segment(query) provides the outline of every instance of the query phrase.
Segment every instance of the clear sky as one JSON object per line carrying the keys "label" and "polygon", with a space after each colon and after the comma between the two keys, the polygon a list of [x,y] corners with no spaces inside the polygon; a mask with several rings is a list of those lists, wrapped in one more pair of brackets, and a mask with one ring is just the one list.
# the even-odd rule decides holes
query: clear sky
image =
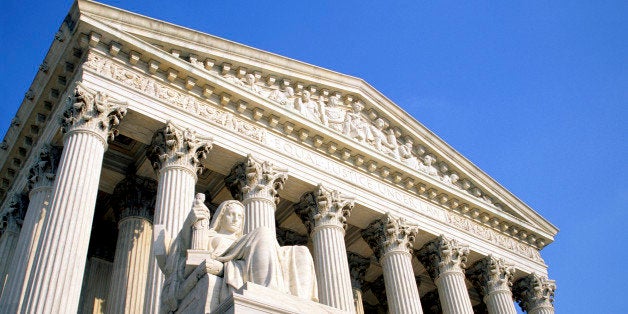
{"label": "clear sky", "polygon": [[[628,1],[525,1],[517,2],[383,1],[379,4],[362,1],[327,1],[297,4],[285,1],[106,1],[111,5],[344,73],[363,78],[559,228],[557,240],[542,251],[551,278],[557,280],[556,305],[557,313],[628,313],[626,298],[627,268],[628,168],[626,164],[628,147]],[[0,135],[4,134],[70,6],[70,1],[4,1],[0,5],[1,22],[0,87],[1,96]]]}

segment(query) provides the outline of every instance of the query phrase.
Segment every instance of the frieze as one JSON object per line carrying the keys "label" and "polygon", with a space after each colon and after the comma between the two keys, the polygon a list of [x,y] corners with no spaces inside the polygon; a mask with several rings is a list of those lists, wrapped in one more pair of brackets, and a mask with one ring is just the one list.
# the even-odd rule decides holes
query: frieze
{"label": "frieze", "polygon": [[260,142],[264,142],[266,134],[266,130],[262,128],[255,126],[237,117],[232,113],[215,108],[204,103],[196,97],[182,93],[159,83],[156,79],[139,74],[105,57],[91,51],[87,55],[86,67],[93,70],[97,73],[106,77],[117,81],[128,87],[176,106],[186,112],[191,113],[208,121]]}
{"label": "frieze", "polygon": [[[264,144],[269,147],[309,164],[318,169],[335,175],[342,180],[347,181],[394,201],[417,212],[443,223],[452,224],[457,228],[478,236],[489,242],[539,262],[543,262],[538,251],[531,246],[517,241],[506,235],[502,235],[467,218],[432,205],[377,180],[368,175],[344,166],[327,158],[321,156],[301,146],[270,133],[264,128],[252,124],[236,116],[232,113],[206,104],[195,96],[188,95],[166,86],[155,79],[138,73],[123,66],[97,53],[90,51],[84,66],[103,76],[119,82],[139,92],[166,102],[215,124]],[[468,180],[459,180],[458,174],[452,173],[444,178],[445,182],[460,189],[467,189],[471,187]],[[431,160],[426,163],[420,162],[416,165],[423,164],[426,168],[426,172],[434,172],[430,168],[435,162]],[[400,158],[412,159],[416,156],[401,153]],[[404,144],[410,146],[413,142],[409,139]],[[337,125],[335,129],[339,132],[341,126]],[[334,101],[340,101],[339,98],[333,97]]]}

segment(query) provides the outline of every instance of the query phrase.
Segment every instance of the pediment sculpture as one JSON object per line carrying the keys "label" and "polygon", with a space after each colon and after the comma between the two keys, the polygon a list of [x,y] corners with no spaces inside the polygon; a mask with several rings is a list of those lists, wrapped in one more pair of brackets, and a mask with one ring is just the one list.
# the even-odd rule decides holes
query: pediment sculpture
{"label": "pediment sculpture", "polygon": [[276,236],[269,228],[260,227],[247,234],[243,234],[244,220],[244,205],[238,200],[229,200],[221,203],[212,217],[208,208],[204,204],[204,194],[198,193],[188,217],[177,239],[170,241],[163,236],[163,227],[156,225],[156,253],[158,262],[166,277],[162,292],[162,304],[167,312],[176,312],[180,301],[184,299],[201,277],[210,275],[214,281],[218,280],[220,287],[214,291],[220,295],[207,295],[208,299],[213,298],[222,302],[247,282],[267,287],[306,300],[318,302],[317,284],[312,257],[308,248],[304,246],[279,246]]}

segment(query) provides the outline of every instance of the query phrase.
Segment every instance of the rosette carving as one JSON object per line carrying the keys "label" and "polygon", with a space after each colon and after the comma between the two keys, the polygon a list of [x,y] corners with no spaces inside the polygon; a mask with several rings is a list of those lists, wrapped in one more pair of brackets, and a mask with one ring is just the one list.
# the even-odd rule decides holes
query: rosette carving
{"label": "rosette carving", "polygon": [[287,173],[287,169],[282,169],[267,161],[262,161],[255,158],[250,153],[244,162],[236,164],[232,169],[230,173],[225,179],[225,183],[234,198],[241,201],[251,198],[267,198],[273,200],[277,205],[280,199],[278,193],[283,187],[288,177]]}
{"label": "rosette carving", "polygon": [[549,280],[547,277],[538,275],[535,272],[518,280],[513,287],[513,294],[516,300],[524,311],[529,312],[536,309],[543,308],[553,308],[554,295],[556,288],[555,280]]}
{"label": "rosette carving", "polygon": [[29,171],[28,184],[28,191],[41,186],[52,186],[54,181],[61,153],[59,148],[48,145],[42,145],[40,152],[39,157],[33,164]]}
{"label": "rosette carving", "polygon": [[454,239],[446,238],[443,234],[435,239],[429,242],[416,252],[416,256],[426,269],[433,280],[436,280],[441,274],[452,271],[457,272],[463,272],[469,251],[468,246],[460,244],[459,242]]}
{"label": "rosette carving", "polygon": [[101,135],[105,139],[111,141],[119,133],[115,128],[120,122],[127,112],[127,107],[126,102],[117,101],[106,94],[99,91],[95,91],[84,86],[81,82],[77,82],[74,94],[68,100],[67,108],[63,114],[61,124],[63,132],[65,133],[81,129],[95,132]]}
{"label": "rosette carving", "polygon": [[197,136],[195,132],[189,129],[181,128],[168,121],[165,127],[157,131],[154,135],[151,143],[146,152],[147,158],[151,161],[153,168],[157,171],[164,168],[177,166],[185,168],[197,173],[201,173],[203,169],[201,161],[206,158],[208,153],[212,147],[213,139]]}
{"label": "rosette carving", "polygon": [[382,219],[372,222],[367,228],[362,231],[362,236],[372,249],[379,261],[386,253],[394,251],[408,252],[412,252],[414,241],[418,231],[418,227],[408,223],[402,218],[398,218],[393,216],[388,212]]}
{"label": "rosette carving", "polygon": [[492,292],[504,290],[509,290],[512,285],[513,276],[515,271],[513,266],[508,264],[501,258],[496,258],[490,255],[475,263],[475,264],[466,271],[466,277],[473,283],[477,290],[485,296]]}
{"label": "rosette carving", "polygon": [[302,220],[310,232],[317,227],[330,225],[334,226],[338,226],[346,230],[347,226],[346,220],[350,215],[350,213],[354,206],[354,199],[343,195],[339,191],[329,189],[319,184],[315,191],[304,193],[299,203],[295,204],[295,212]]}

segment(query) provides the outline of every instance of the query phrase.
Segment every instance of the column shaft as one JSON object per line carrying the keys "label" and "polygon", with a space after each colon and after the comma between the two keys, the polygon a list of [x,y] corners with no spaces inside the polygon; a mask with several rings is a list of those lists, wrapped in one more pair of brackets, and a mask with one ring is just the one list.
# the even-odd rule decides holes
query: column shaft
{"label": "column shaft", "polygon": [[[178,166],[164,167],[160,172],[157,191],[154,224],[164,225],[169,237],[174,241],[179,233],[188,214],[192,205],[194,197],[196,179],[196,175],[189,169]],[[151,252],[148,280],[145,303],[145,313],[157,313],[160,307],[162,287],[164,280],[164,275],[157,265],[153,252]]]}
{"label": "column shaft", "polygon": [[472,306],[465,283],[465,278],[463,272],[452,271],[441,273],[435,282],[438,289],[441,304],[444,314],[455,314],[464,313],[473,314]]}
{"label": "column shaft", "polygon": [[20,233],[19,227],[17,226],[15,221],[10,221],[15,218],[9,218],[8,226],[0,238],[0,289],[0,295],[8,292],[4,289],[7,277],[11,278],[14,274],[9,273],[10,265],[14,256]]}
{"label": "column shaft", "polygon": [[[104,313],[106,307],[109,301],[107,297],[112,277],[112,263],[97,257],[91,257],[89,263],[90,263],[88,272],[86,272],[86,281],[84,287],[85,291],[81,313]],[[58,312],[62,314],[66,312]]]}
{"label": "column shaft", "polygon": [[105,145],[103,138],[93,132],[87,131],[75,131],[67,134],[57,176],[54,185],[50,208],[44,221],[41,234],[42,238],[37,250],[32,268],[32,273],[23,302],[25,310],[30,313],[73,312],[77,311],[95,205]]}
{"label": "column shaft", "polygon": [[345,244],[344,237],[344,230],[339,226],[325,226],[320,228],[316,228],[312,233],[312,237],[314,248],[314,261],[318,285],[320,303],[347,311],[355,312],[354,302]]}
{"label": "column shaft", "polygon": [[144,218],[135,216],[131,216],[122,219],[119,224],[119,229],[112,275],[112,282],[107,301],[107,313],[143,313],[144,301],[148,276],[150,252],[152,244],[152,224]]}
{"label": "column shaft", "polygon": [[514,302],[510,290],[500,290],[491,292],[486,296],[484,297],[484,301],[487,307],[490,314],[517,314],[516,310],[514,306]]}
{"label": "column shaft", "polygon": [[397,251],[393,251],[384,255],[381,259],[386,290],[386,294],[390,313],[422,313],[422,309],[419,298],[419,294],[411,263],[411,254],[407,252]]}
{"label": "column shaft", "polygon": [[269,228],[273,234],[276,234],[275,221],[275,216],[276,206],[273,199],[252,197],[250,198],[245,198],[242,202],[245,207],[245,211],[244,234],[247,234],[261,226]]}
{"label": "column shaft", "polygon": [[529,314],[554,314],[555,312],[553,307],[543,307],[541,308],[537,308],[530,311]]}
{"label": "column shaft", "polygon": [[26,285],[29,281],[31,268],[35,253],[37,250],[43,220],[46,214],[46,209],[52,188],[51,186],[41,186],[30,191],[30,201],[17,245],[15,254],[9,270],[10,276],[5,286],[6,290],[2,295],[0,302],[0,308],[6,309],[10,313],[20,312],[21,304],[25,291]]}

